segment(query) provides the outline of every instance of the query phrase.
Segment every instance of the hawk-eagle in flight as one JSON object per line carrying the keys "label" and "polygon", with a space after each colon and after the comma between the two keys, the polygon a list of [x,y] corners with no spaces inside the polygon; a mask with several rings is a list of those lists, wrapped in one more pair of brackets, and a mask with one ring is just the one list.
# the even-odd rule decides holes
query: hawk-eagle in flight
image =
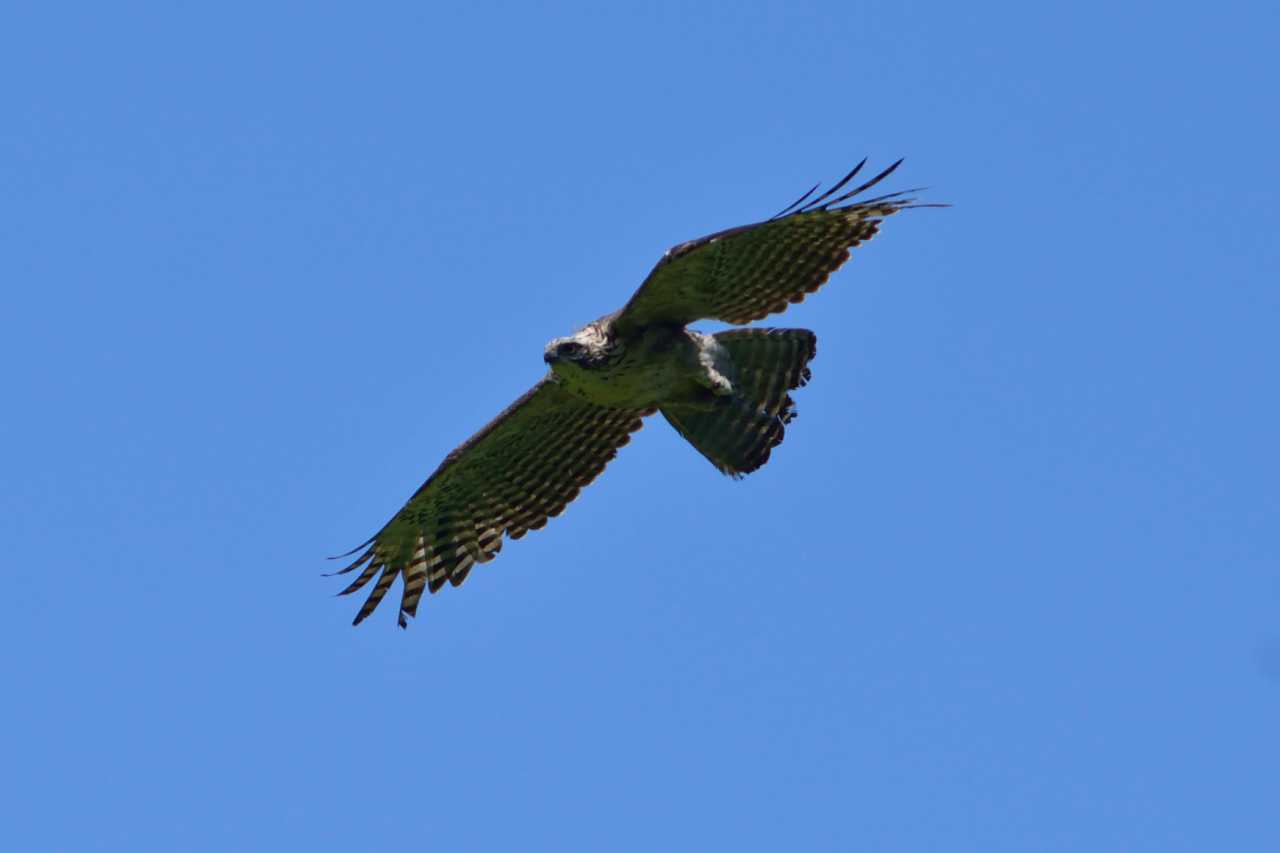
{"label": "hawk-eagle in flight", "polygon": [[796,412],[789,391],[806,383],[816,347],[815,333],[804,329],[747,328],[702,335],[686,325],[701,318],[742,325],[781,311],[818,289],[849,257],[849,250],[874,237],[884,217],[918,205],[906,190],[857,201],[852,199],[893,172],[900,160],[861,185],[843,192],[866,159],[829,189],[812,199],[817,185],[772,218],[680,244],[667,251],[624,307],[546,345],[543,357],[550,370],[537,384],[447,457],[404,506],[377,534],[345,556],[360,555],[336,574],[360,571],[342,596],[376,581],[353,623],[358,624],[376,608],[397,577],[404,577],[398,625],[415,615],[423,591],[437,592],[446,582],[460,586],[474,564],[491,560],[500,550],[504,535],[516,540],[560,513],[604,468],[648,415],[658,412],[722,473],[738,478],[764,465]]}

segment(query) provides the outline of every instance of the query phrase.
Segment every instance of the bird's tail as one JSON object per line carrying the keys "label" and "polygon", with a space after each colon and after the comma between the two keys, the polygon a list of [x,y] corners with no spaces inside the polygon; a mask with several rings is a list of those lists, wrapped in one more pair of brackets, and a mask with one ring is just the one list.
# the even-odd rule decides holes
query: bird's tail
{"label": "bird's tail", "polygon": [[738,478],[757,469],[768,461],[772,449],[783,441],[786,425],[795,417],[796,411],[789,391],[805,384],[810,377],[808,363],[816,354],[816,336],[809,330],[753,328],[731,330],[714,334],[715,340],[727,350],[734,369],[734,394],[717,400],[713,408],[664,407],[661,412],[672,426],[723,473]]}

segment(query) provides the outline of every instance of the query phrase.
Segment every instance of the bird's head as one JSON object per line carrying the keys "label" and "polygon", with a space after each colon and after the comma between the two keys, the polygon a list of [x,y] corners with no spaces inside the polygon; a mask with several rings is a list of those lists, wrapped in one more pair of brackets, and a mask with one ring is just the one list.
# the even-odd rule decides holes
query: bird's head
{"label": "bird's head", "polygon": [[569,336],[554,339],[547,344],[544,350],[544,360],[557,374],[567,378],[581,371],[591,371],[601,368],[608,363],[611,351],[610,342],[607,335],[598,325],[593,323]]}

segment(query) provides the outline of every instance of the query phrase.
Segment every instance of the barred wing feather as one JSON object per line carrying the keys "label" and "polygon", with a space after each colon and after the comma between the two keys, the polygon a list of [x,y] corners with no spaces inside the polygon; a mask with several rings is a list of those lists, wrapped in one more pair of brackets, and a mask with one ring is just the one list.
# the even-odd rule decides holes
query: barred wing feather
{"label": "barred wing feather", "polygon": [[515,540],[559,514],[607,465],[651,411],[599,407],[568,393],[549,375],[460,447],[453,451],[384,528],[357,549],[359,556],[335,575],[360,570],[354,581],[339,594],[351,594],[375,580],[371,593],[353,621],[357,625],[377,607],[397,577],[404,579],[398,622],[402,628],[415,613],[424,589],[434,594],[447,581],[456,586],[461,584],[474,564],[490,561],[501,549],[503,534]]}
{"label": "barred wing feather", "polygon": [[651,323],[685,324],[702,318],[742,325],[783,310],[818,289],[850,256],[849,250],[874,237],[883,218],[910,207],[936,206],[917,203],[907,195],[917,190],[906,190],[855,202],[849,199],[873,186],[893,172],[901,160],[854,189],[835,197],[861,170],[865,160],[825,193],[805,203],[816,187],[768,221],[726,230],[678,245],[667,252],[619,314],[619,328],[633,328]]}

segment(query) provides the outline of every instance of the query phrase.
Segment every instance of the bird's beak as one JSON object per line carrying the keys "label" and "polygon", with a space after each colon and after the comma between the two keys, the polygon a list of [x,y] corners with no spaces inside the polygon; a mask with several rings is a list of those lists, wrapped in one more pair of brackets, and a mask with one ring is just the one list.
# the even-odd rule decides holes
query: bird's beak
{"label": "bird's beak", "polygon": [[553,364],[557,359],[553,348],[548,347],[544,351],[544,362],[549,365]]}

